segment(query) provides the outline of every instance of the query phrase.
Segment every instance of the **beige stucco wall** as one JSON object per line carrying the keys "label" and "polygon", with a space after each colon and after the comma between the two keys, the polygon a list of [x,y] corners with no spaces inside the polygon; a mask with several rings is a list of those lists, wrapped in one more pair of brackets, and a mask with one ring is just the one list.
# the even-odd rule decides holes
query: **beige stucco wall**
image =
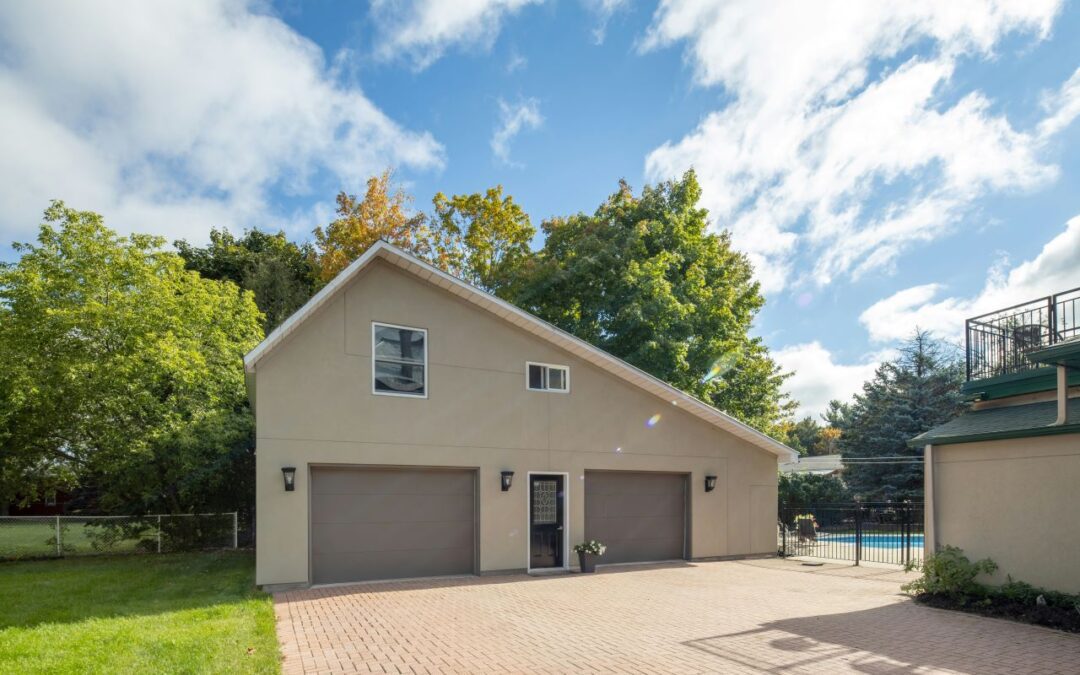
{"label": "beige stucco wall", "polygon": [[[776,457],[509,324],[495,316],[386,263],[378,260],[257,366],[257,581],[260,585],[308,582],[308,466],[314,464],[363,464],[473,467],[479,470],[480,570],[487,571],[523,569],[527,561],[526,476],[530,470],[569,473],[568,537],[571,544],[580,541],[584,526],[584,472],[593,468],[691,473],[690,547],[693,558],[776,552]],[[371,394],[371,321],[428,329],[429,366],[428,399],[379,396]],[[525,361],[567,364],[570,369],[570,394],[530,392],[525,387]],[[297,466],[296,492],[284,492],[280,467]],[[515,470],[514,487],[507,493],[500,492],[499,471]],[[718,475],[716,491],[704,493],[704,475]],[[651,429],[645,421],[658,412],[662,419]]]}
{"label": "beige stucco wall", "polygon": [[958,545],[970,559],[991,558],[999,565],[999,571],[990,582],[1004,582],[1007,574],[1018,580],[1054,590],[1080,593],[1080,433],[1022,439],[934,446],[932,450],[933,461],[934,525],[936,545]]}

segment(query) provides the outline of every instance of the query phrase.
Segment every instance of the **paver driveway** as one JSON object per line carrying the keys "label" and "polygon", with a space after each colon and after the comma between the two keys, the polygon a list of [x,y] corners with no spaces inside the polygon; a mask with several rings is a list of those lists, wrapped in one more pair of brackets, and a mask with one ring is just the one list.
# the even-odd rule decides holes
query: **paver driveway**
{"label": "paver driveway", "polygon": [[898,592],[904,573],[830,565],[813,569],[782,559],[613,568],[593,575],[484,577],[357,585],[280,593],[274,597],[286,672],[344,672],[679,673],[753,672],[889,674],[935,672],[996,673],[1080,673],[1080,636],[918,606]]}

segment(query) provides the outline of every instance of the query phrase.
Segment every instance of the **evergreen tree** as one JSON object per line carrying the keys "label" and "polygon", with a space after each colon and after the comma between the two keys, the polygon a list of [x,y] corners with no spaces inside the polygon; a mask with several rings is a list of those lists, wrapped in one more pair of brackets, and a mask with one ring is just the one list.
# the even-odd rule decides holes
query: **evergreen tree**
{"label": "evergreen tree", "polygon": [[912,438],[955,417],[964,409],[959,389],[963,381],[963,364],[955,347],[934,338],[927,332],[917,330],[901,349],[898,359],[882,364],[849,406],[837,406],[831,410],[842,431],[837,445],[845,460],[856,460],[845,467],[844,478],[851,491],[868,501],[921,499],[923,494],[923,466],[919,462],[878,464],[857,463],[862,458],[903,458],[917,459],[921,457],[922,448],[909,448],[907,442]]}

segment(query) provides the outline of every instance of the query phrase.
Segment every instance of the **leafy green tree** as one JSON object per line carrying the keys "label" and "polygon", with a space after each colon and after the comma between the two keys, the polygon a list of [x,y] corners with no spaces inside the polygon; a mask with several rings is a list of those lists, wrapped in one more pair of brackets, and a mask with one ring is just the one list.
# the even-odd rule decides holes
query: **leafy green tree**
{"label": "leafy green tree", "polygon": [[815,454],[819,444],[822,431],[822,427],[811,416],[805,416],[800,421],[784,424],[784,443],[804,456]]}
{"label": "leafy green tree", "polygon": [[864,384],[862,391],[839,417],[842,433],[837,444],[845,460],[857,460],[845,466],[845,480],[852,491],[867,500],[921,499],[923,494],[923,467],[921,462],[881,464],[858,463],[858,460],[877,458],[919,459],[923,449],[908,447],[907,442],[912,438],[955,417],[964,409],[960,389],[963,379],[963,364],[955,347],[936,339],[927,332],[917,330],[901,349],[898,359],[880,364],[872,379]]}
{"label": "leafy green tree", "polygon": [[625,182],[591,215],[581,214],[544,221],[545,242],[542,251],[519,267],[512,285],[504,290],[508,299],[563,329],[724,410],[755,427],[780,435],[779,425],[791,416],[795,404],[780,390],[785,377],[760,339],[749,335],[753,320],[764,302],[747,257],[732,249],[728,233],[710,233],[706,210],[697,206],[702,191],[692,170],[678,180],[645,188],[637,198]]}
{"label": "leafy green tree", "polygon": [[852,501],[852,495],[841,479],[831,475],[806,474],[780,474],[778,478],[778,486],[779,504],[781,508],[803,508],[815,505],[826,504],[839,504]]}
{"label": "leafy green tree", "polygon": [[32,498],[58,486],[94,485],[101,509],[137,513],[162,509],[175,512],[220,508],[250,498],[239,491],[247,483],[252,453],[252,419],[247,403],[241,356],[261,340],[260,315],[251,294],[231,283],[204,279],[185,268],[183,258],[163,249],[163,239],[140,234],[122,237],[107,228],[98,214],[71,209],[56,201],[46,211],[36,244],[16,244],[19,260],[0,269],[0,472],[4,477],[0,499]]}
{"label": "leafy green tree", "polygon": [[440,192],[434,196],[435,221],[445,240],[456,244],[449,262],[453,271],[480,288],[499,294],[512,283],[517,272],[531,254],[530,242],[536,232],[527,214],[509,195],[503,196],[503,189],[501,185],[489,189],[483,194],[456,195],[451,198]]}
{"label": "leafy green tree", "polygon": [[183,240],[174,242],[188,269],[198,272],[202,278],[231,281],[244,289],[252,291],[256,304],[264,316],[263,327],[267,334],[304,304],[315,292],[318,280],[313,247],[309,244],[297,244],[288,240],[284,232],[268,233],[252,229],[237,238],[226,230],[212,229],[207,247],[196,247]]}

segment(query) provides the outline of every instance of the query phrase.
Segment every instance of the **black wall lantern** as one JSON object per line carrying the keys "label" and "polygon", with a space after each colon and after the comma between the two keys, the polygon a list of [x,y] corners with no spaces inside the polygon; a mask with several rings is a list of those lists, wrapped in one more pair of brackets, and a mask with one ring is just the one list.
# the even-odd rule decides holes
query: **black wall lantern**
{"label": "black wall lantern", "polygon": [[509,491],[511,486],[514,473],[513,471],[505,470],[501,472],[501,490],[504,492]]}
{"label": "black wall lantern", "polygon": [[713,475],[705,475],[705,491],[710,492],[714,490],[716,486],[717,476]]}
{"label": "black wall lantern", "polygon": [[283,475],[285,491],[294,491],[295,487],[295,478],[296,468],[289,466],[281,469]]}

